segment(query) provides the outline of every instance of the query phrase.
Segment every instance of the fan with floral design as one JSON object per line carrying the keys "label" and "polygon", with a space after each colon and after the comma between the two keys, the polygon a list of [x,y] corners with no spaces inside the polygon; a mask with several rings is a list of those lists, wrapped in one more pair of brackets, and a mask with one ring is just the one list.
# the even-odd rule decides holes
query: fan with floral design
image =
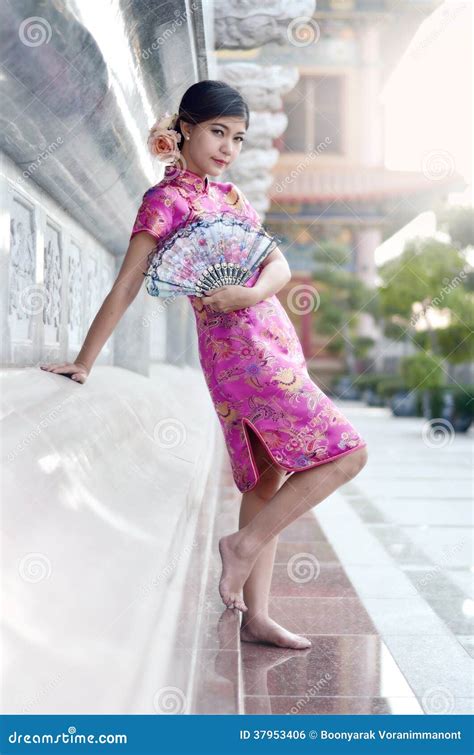
{"label": "fan with floral design", "polygon": [[185,295],[204,296],[204,292],[226,285],[244,285],[264,259],[277,247],[278,239],[267,232],[262,225],[258,228],[233,217],[224,215],[213,219],[200,218],[178,229],[156,247],[149,255],[146,277],[146,287],[149,295],[165,297],[173,295]]}

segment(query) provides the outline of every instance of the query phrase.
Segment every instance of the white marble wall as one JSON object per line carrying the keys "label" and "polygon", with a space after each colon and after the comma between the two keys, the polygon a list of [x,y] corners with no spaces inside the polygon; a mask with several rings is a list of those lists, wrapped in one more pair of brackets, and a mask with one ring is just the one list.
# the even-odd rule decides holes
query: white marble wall
{"label": "white marble wall", "polygon": [[[113,255],[88,232],[58,206],[52,197],[30,180],[24,179],[19,168],[5,155],[0,152],[0,319],[1,325],[0,364],[4,366],[31,366],[46,362],[75,360],[89,328],[104,299],[109,292],[119,270],[128,246],[128,238],[124,238],[124,255]],[[148,376],[150,364],[158,362],[199,366],[194,314],[186,298],[167,304],[157,297],[149,297],[144,285],[97,357],[95,364],[113,364]]]}
{"label": "white marble wall", "polygon": [[[115,279],[115,258],[97,240],[61,209],[51,197],[30,180],[25,180],[19,168],[5,155],[1,155],[0,189],[1,197],[1,219],[0,252],[2,261],[0,286],[1,296],[1,365],[29,366],[45,361],[68,360],[75,358],[90,325]],[[111,336],[97,359],[97,363],[112,364],[114,353],[114,335]]]}

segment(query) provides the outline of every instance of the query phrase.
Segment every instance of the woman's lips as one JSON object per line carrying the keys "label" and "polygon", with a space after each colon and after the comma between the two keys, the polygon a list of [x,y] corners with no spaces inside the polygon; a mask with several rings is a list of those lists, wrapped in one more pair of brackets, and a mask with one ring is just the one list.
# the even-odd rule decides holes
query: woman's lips
{"label": "woman's lips", "polygon": [[217,164],[223,167],[224,166],[228,164],[225,161],[219,160],[215,158],[212,158]]}

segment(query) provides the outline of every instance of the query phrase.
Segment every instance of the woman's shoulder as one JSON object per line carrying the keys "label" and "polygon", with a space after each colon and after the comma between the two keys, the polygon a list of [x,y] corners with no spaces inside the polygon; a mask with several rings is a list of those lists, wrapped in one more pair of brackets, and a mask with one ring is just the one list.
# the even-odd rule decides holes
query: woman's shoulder
{"label": "woman's shoulder", "polygon": [[141,231],[147,231],[158,239],[166,236],[175,228],[179,226],[188,213],[188,205],[182,197],[177,196],[169,182],[161,181],[146,190],[143,195],[132,230],[131,237]]}
{"label": "woman's shoulder", "polygon": [[212,182],[212,185],[223,195],[224,201],[236,211],[253,221],[258,223],[261,222],[260,216],[247,198],[242,189],[232,182],[228,181],[229,182]]}
{"label": "woman's shoulder", "polygon": [[212,181],[210,185],[222,193],[227,195],[232,192],[243,196],[243,192],[239,188],[237,185],[230,181],[224,182],[216,181]]}
{"label": "woman's shoulder", "polygon": [[170,182],[163,179],[155,184],[149,187],[144,193],[142,199],[154,199],[157,201],[161,200],[165,200],[173,195],[173,191]]}

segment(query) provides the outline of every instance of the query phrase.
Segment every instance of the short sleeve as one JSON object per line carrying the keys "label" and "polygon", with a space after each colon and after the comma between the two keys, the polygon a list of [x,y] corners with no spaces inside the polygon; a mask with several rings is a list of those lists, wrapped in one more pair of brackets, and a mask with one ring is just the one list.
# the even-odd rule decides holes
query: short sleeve
{"label": "short sleeve", "polygon": [[158,240],[163,239],[168,234],[172,227],[172,212],[170,202],[159,187],[152,187],[144,193],[131,233],[130,240],[136,234],[142,231],[146,231]]}
{"label": "short sleeve", "polygon": [[249,221],[252,225],[260,226],[262,222],[261,218],[255,209],[239,187],[233,185],[238,194],[240,198],[240,202],[245,216]]}

